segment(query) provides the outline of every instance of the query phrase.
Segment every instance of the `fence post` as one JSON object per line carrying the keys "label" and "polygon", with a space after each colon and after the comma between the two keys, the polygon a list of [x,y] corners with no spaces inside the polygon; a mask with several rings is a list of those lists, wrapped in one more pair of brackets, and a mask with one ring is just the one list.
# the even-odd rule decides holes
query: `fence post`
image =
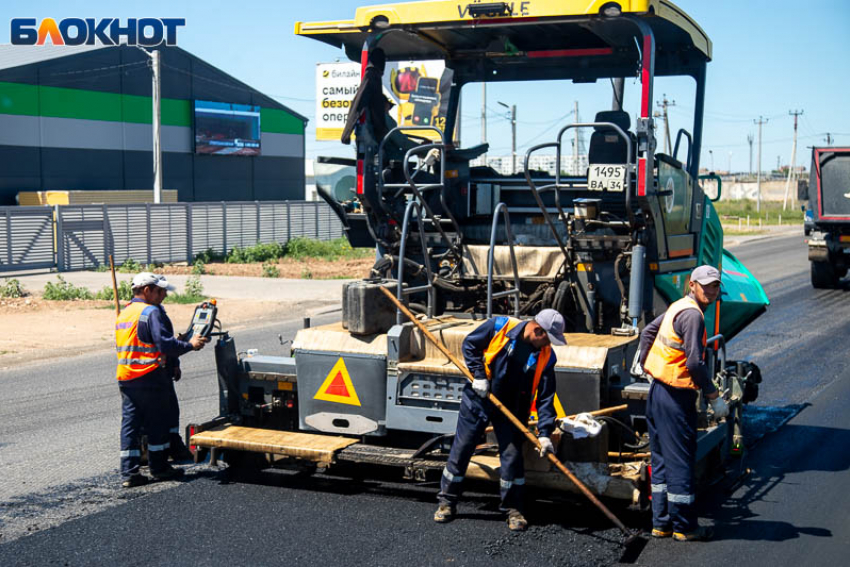
{"label": "fence post", "polygon": [[227,210],[225,202],[221,200],[222,214],[222,226],[223,250],[222,255],[226,256],[228,252],[227,245]]}
{"label": "fence post", "polygon": [[187,264],[191,266],[194,258],[193,251],[193,238],[192,217],[193,209],[191,203],[185,203],[184,206],[186,213],[187,247]]}
{"label": "fence post", "polygon": [[102,203],[102,222],[103,244],[103,264],[106,265],[110,254],[109,238],[108,221],[107,205]]}
{"label": "fence post", "polygon": [[261,214],[260,205],[259,201],[255,201],[256,213],[256,241],[259,245],[260,241],[260,237],[261,233],[260,228],[260,220]]}
{"label": "fence post", "polygon": [[55,205],[56,213],[56,236],[55,243],[56,241],[57,271],[61,272],[64,271],[65,258],[64,251],[64,234],[62,210],[60,205]]}
{"label": "fence post", "polygon": [[151,264],[151,249],[152,245],[151,238],[151,204],[146,202],[146,232],[147,254],[147,264]]}
{"label": "fence post", "polygon": [[319,201],[315,202],[314,210],[315,214],[315,224],[316,240],[320,239],[319,228]]}
{"label": "fence post", "polygon": [[290,204],[288,200],[285,204],[286,206],[287,231],[286,243],[288,243],[291,239],[291,217]]}
{"label": "fence post", "polygon": [[5,208],[6,226],[6,235],[7,261],[9,265],[13,265],[12,250],[12,238],[11,215],[11,211],[9,208]]}

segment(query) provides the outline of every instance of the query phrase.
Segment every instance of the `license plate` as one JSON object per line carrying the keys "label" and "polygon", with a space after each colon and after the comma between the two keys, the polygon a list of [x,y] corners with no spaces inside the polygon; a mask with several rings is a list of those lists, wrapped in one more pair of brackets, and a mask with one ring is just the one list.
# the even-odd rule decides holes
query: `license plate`
{"label": "license plate", "polygon": [[606,190],[610,192],[624,192],[626,176],[626,165],[591,165],[589,169],[588,178],[588,189],[592,191],[601,191]]}

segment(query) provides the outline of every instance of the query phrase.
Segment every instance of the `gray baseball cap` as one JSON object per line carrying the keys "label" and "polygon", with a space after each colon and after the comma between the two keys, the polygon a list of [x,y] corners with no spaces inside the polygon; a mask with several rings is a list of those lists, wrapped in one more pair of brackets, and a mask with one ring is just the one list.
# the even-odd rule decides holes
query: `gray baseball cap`
{"label": "gray baseball cap", "polygon": [[559,346],[567,345],[564,335],[565,323],[563,316],[557,311],[553,309],[545,309],[536,315],[534,319],[546,332],[549,337],[551,344]]}
{"label": "gray baseball cap", "polygon": [[691,274],[690,280],[698,283],[702,285],[707,285],[712,283],[721,281],[721,275],[718,269],[708,265],[702,265],[694,269]]}
{"label": "gray baseball cap", "polygon": [[168,282],[164,276],[148,272],[143,272],[136,275],[133,279],[131,285],[132,289],[136,289],[151,285],[155,285],[168,291],[175,291],[176,288]]}

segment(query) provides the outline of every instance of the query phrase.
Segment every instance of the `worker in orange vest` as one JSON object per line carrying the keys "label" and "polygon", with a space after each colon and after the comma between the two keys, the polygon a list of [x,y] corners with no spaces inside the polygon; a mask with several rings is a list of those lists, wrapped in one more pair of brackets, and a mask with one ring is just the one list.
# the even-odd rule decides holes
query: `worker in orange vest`
{"label": "worker in orange vest", "polygon": [[172,328],[161,304],[168,291],[175,290],[163,276],[143,271],[132,279],[133,298],[116,319],[117,378],[122,397],[121,460],[122,487],[130,488],[147,484],[150,479],[140,473],[141,433],[142,427],[148,436],[148,458],[151,475],[157,480],[179,478],[183,473],[182,469],[176,469],[167,464],[167,451],[169,447],[169,428],[170,392],[173,370],[169,361],[191,350],[200,350],[208,341],[206,337],[195,336],[188,342],[177,339],[167,330]]}
{"label": "worker in orange vest", "polygon": [[523,423],[527,421],[536,396],[541,457],[555,450],[549,437],[554,429],[556,414],[554,403],[556,387],[554,370],[556,357],[550,345],[564,345],[564,318],[554,309],[544,309],[530,322],[501,316],[486,321],[466,337],[462,346],[465,363],[475,379],[463,389],[455,437],[441,480],[441,489],[438,496],[439,506],[434,516],[436,523],[450,522],[456,516],[456,506],[462,492],[462,482],[475,448],[482,438],[490,421],[499,445],[501,510],[507,513],[508,527],[514,531],[526,530],[527,524],[523,510],[523,500],[525,479],[522,449],[524,437],[487,398],[490,391]]}
{"label": "worker in orange vest", "polygon": [[652,472],[651,483],[654,537],[672,537],[677,541],[708,540],[714,535],[710,527],[699,527],[694,502],[694,470],[697,446],[697,396],[701,389],[718,419],[728,416],[729,409],[712,382],[704,357],[707,337],[703,313],[717,298],[720,292],[721,274],[715,267],[704,265],[693,270],[690,277],[688,295],[672,304],[664,315],[658,317],[643,330],[640,343],[642,368],[652,379],[647,402],[647,417],[650,440]]}

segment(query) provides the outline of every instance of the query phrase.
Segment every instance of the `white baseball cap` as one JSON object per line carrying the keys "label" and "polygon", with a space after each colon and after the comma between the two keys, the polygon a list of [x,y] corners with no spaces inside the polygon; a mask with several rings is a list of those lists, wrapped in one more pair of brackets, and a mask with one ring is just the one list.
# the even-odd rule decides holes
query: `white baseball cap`
{"label": "white baseball cap", "polygon": [[168,282],[164,276],[148,272],[143,272],[138,274],[133,278],[131,286],[134,290],[140,288],[150,285],[155,285],[168,291],[175,291],[176,288]]}

